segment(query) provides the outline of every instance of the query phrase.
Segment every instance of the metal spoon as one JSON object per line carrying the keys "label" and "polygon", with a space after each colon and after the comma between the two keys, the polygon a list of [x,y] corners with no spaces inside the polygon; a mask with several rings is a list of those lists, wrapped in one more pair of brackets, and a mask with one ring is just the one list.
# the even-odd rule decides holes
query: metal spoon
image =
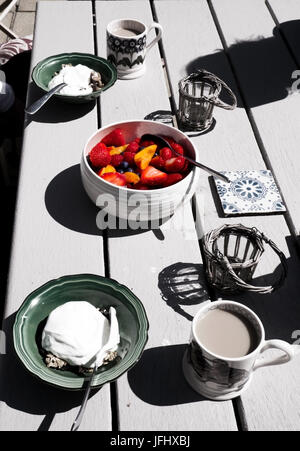
{"label": "metal spoon", "polygon": [[27,108],[25,111],[27,114],[32,115],[36,113],[54,94],[60,91],[63,87],[67,86],[67,84],[66,83],[62,83],[56,86],[39,99]]}
{"label": "metal spoon", "polygon": [[230,183],[230,180],[224,175],[198,162],[197,162],[191,158],[184,155],[184,156],[179,153],[174,149],[172,147],[165,139],[158,135],[148,134],[144,134],[141,138],[141,142],[144,141],[151,141],[158,142],[165,147],[167,147],[171,149],[175,154],[181,157],[183,157],[188,161],[194,165],[198,167],[219,178],[228,183]]}
{"label": "metal spoon", "polygon": [[82,418],[83,418],[86,407],[90,393],[92,384],[92,382],[96,373],[96,367],[94,367],[94,369],[90,377],[89,383],[88,383],[83,400],[80,409],[71,429],[72,432],[78,431],[79,428],[81,424]]}

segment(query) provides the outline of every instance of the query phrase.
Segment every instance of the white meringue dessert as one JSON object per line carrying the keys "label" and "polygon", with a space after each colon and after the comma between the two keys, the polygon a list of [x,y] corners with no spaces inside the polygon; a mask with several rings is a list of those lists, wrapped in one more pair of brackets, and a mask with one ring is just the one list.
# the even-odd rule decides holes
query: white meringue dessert
{"label": "white meringue dessert", "polygon": [[42,348],[70,365],[88,368],[97,368],[103,365],[110,353],[117,351],[118,346],[120,339],[118,322],[115,308],[110,307],[109,311],[110,315],[110,321],[95,307],[88,302],[80,301],[72,301],[66,303],[52,311],[49,316],[42,334]]}

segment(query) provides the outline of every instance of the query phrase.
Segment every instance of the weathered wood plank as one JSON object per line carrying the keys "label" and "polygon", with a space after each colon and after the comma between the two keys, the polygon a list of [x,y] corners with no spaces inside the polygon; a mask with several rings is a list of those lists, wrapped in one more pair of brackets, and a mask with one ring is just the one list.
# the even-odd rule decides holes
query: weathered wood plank
{"label": "weathered wood plank", "polygon": [[[18,11],[21,12],[25,11],[28,12],[34,11],[36,10],[38,1],[48,1],[46,0],[19,0],[18,7]],[[50,0],[53,1],[62,1],[60,0]]]}
{"label": "weathered wood plank", "polygon": [[[299,199],[295,195],[295,191],[299,186],[299,181],[297,159],[300,133],[297,118],[300,102],[299,96],[290,92],[293,81],[291,77],[293,72],[297,68],[276,27],[273,19],[264,1],[256,0],[249,2],[243,1],[233,1],[223,2],[211,1],[217,12],[218,19],[227,44],[230,57],[234,65],[247,105],[250,109],[262,143],[263,149],[277,177],[291,215],[296,234],[300,231],[300,216]],[[251,20],[246,21],[248,11],[251,16]]]}
{"label": "weathered wood plank", "polygon": [[[83,191],[78,164],[85,141],[97,127],[97,113],[94,105],[80,106],[51,102],[26,127],[24,142],[10,271],[3,329],[7,335],[7,354],[0,357],[1,366],[0,385],[1,400],[0,417],[0,429],[5,430],[35,430],[39,429],[69,430],[74,420],[82,400],[82,393],[72,393],[54,389],[40,383],[23,369],[14,354],[11,335],[14,314],[25,298],[31,291],[47,281],[62,275],[80,273],[104,274],[102,239],[95,225],[96,212]],[[52,54],[71,51],[93,52],[94,48],[91,3],[87,2],[41,2],[38,7],[32,65]],[[94,393],[88,404],[81,428],[88,430],[109,430],[111,426],[109,387],[104,387],[100,392]],[[30,87],[29,102],[42,93]]]}
{"label": "weathered wood plank", "polygon": [[[242,293],[234,299],[244,303],[258,313],[266,328],[267,338],[280,338],[291,342],[291,333],[298,328],[299,308],[296,301],[300,287],[297,275],[299,271],[299,264],[291,237],[283,216],[261,216],[245,218],[223,218],[219,216],[207,175],[203,173],[201,177],[201,188],[197,208],[203,212],[198,225],[201,234],[226,223],[242,223],[249,226],[255,226],[271,237],[287,255],[289,266],[289,276],[284,288],[271,296],[246,296]],[[177,7],[177,21],[174,17],[164,40],[164,46],[173,89],[177,100],[177,82],[182,76],[196,68],[201,67],[212,71],[226,80],[236,93],[237,89],[225,53],[219,50],[222,46],[206,1],[177,2],[168,2],[168,8]],[[298,371],[299,361],[295,361],[285,367],[264,369],[256,374],[252,385],[242,398],[249,426],[251,430],[286,429],[297,429],[299,412],[299,391],[294,375]],[[263,169],[265,166],[250,125],[240,99],[239,106],[234,112],[215,110],[216,125],[213,131],[193,139],[201,150],[203,163],[221,170]],[[267,252],[258,269],[256,283],[264,283],[263,275],[271,275],[279,263],[271,253]],[[173,50],[176,34],[183,16],[188,23],[193,23],[193,16],[197,22],[197,27],[190,26],[176,43],[176,54]],[[162,25],[169,23],[168,12],[165,2],[154,2],[159,20]],[[227,13],[235,16],[235,8],[227,2]],[[243,20],[242,15],[231,20],[231,26]],[[282,385],[283,380],[286,384],[286,392],[279,392],[278,387]],[[249,20],[249,14],[244,12],[244,21]],[[179,61],[177,55],[185,55]],[[255,22],[253,17],[249,24]],[[235,39],[240,40],[239,33]],[[289,397],[285,396],[288,389]],[[291,396],[295,397],[292,403]]]}
{"label": "weathered wood plank", "polygon": [[[156,235],[151,231],[140,233],[110,233],[109,244],[110,272],[112,277],[129,286],[144,303],[150,321],[149,342],[140,363],[131,371],[118,381],[120,420],[120,430],[236,430],[236,423],[231,403],[218,404],[204,401],[188,387],[182,375],[181,364],[184,344],[188,342],[191,316],[198,310],[200,302],[208,298],[203,288],[201,259],[191,209],[188,204],[184,216],[187,235],[183,234],[180,224],[182,212],[177,212],[171,220],[164,224]],[[131,81],[118,81],[114,88],[103,95],[101,114],[103,124],[128,119],[142,119],[145,115],[157,110],[169,110],[170,107],[158,48],[153,48],[147,58],[147,73],[143,78]],[[97,2],[97,19],[99,55],[106,55],[105,28],[107,23],[115,18],[126,17],[138,18],[148,25],[153,21],[149,3],[145,1],[117,2]],[[176,8],[169,8],[168,24],[172,23],[179,13]],[[176,285],[177,294],[167,289],[169,283]],[[166,37],[168,33],[167,26],[165,32]]]}
{"label": "weathered wood plank", "polygon": [[300,3],[296,0],[290,0],[287,2],[280,0],[268,0],[267,4],[274,19],[287,41],[293,53],[293,55],[296,59],[299,66],[300,64],[300,47],[298,37],[299,33],[300,19]]}

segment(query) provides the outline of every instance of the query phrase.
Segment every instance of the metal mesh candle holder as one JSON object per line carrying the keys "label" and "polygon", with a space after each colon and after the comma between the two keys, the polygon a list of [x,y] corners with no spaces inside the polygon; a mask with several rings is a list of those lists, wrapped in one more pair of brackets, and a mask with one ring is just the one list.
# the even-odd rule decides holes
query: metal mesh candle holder
{"label": "metal mesh candle holder", "polygon": [[[236,225],[224,225],[217,229],[212,231],[205,236],[203,242],[206,261],[206,272],[209,283],[220,291],[229,292],[234,292],[243,290],[263,294],[269,294],[282,285],[287,275],[287,264],[285,256],[273,242],[255,228],[248,228],[240,224]],[[251,281],[258,263],[264,251],[264,243],[269,245],[274,252],[279,256],[281,263],[281,272],[279,278],[272,285],[263,287],[251,285]]]}
{"label": "metal mesh candle holder", "polygon": [[[225,82],[213,74],[203,69],[201,69],[196,72],[191,74],[184,78],[179,83],[179,110],[178,114],[180,125],[184,128],[188,128],[192,130],[206,130],[211,126],[213,119],[213,110],[215,106],[230,110],[234,109],[237,105],[237,101],[235,96],[231,89],[227,86]],[[218,99],[223,87],[229,94],[233,101],[232,106]]]}

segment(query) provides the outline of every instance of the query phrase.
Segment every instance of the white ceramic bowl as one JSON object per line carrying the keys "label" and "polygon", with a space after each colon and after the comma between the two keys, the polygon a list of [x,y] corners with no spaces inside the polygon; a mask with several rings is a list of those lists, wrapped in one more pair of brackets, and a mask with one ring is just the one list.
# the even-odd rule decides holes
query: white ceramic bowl
{"label": "white ceramic bowl", "polygon": [[149,221],[167,218],[171,216],[180,204],[190,199],[194,193],[198,184],[199,172],[195,167],[191,169],[190,173],[181,181],[175,184],[165,188],[146,190],[136,190],[117,186],[110,183],[101,178],[93,171],[88,162],[87,156],[95,145],[100,142],[102,138],[116,128],[120,128],[123,130],[126,142],[130,142],[135,138],[147,133],[160,135],[173,138],[175,141],[183,146],[188,155],[195,159],[198,159],[197,151],[192,142],[184,133],[168,125],[152,121],[143,120],[139,121],[134,120],[111,124],[98,130],[88,140],[83,151],[81,163],[81,173],[83,185],[89,197],[97,206],[105,208],[106,212],[113,216],[134,221]]}

